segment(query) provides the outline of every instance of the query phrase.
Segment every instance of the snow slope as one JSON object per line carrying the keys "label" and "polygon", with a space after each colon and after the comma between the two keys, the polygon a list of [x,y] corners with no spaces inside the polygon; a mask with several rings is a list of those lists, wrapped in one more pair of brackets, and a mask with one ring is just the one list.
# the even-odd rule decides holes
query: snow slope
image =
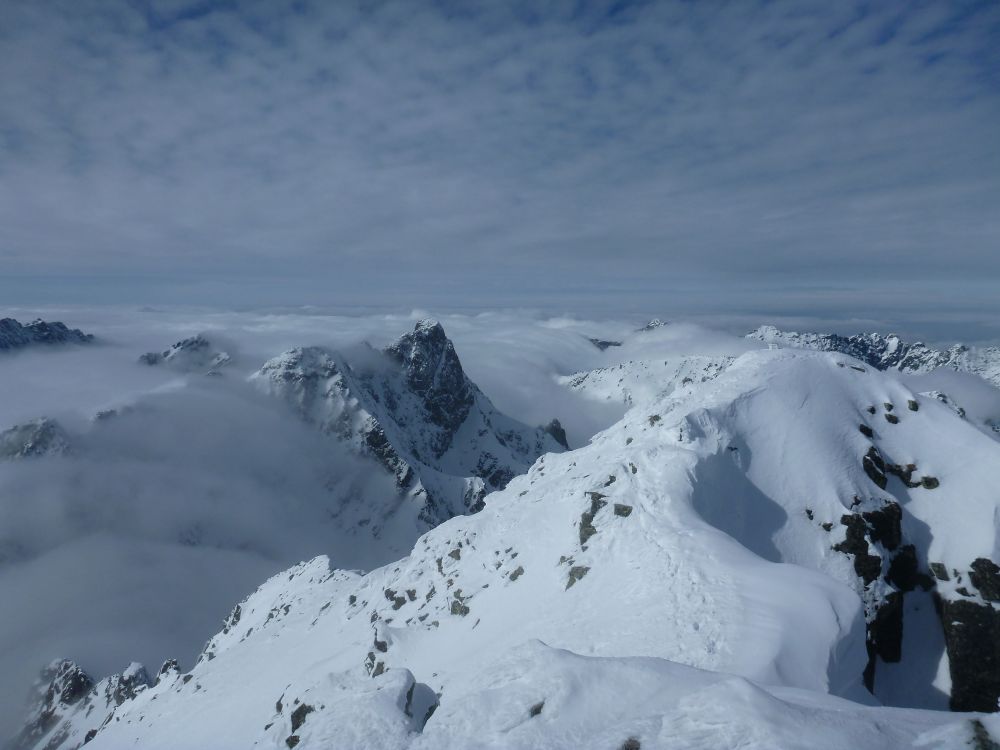
{"label": "snow slope", "polygon": [[[631,409],[623,420],[576,451],[541,456],[527,473],[487,497],[482,513],[450,519],[421,537],[408,557],[365,574],[333,570],[322,556],[274,577],[238,606],[188,674],[169,666],[156,684],[117,700],[118,675],[36,714],[25,738],[32,747],[92,748],[301,747],[804,748],[987,747],[995,718],[877,707],[864,685],[891,702],[930,706],[951,702],[957,708],[995,708],[1000,688],[991,655],[997,644],[997,504],[991,473],[1000,463],[1000,447],[939,401],[912,393],[896,379],[839,354],[783,350],[745,353],[712,380],[683,383]],[[933,598],[945,616],[927,616]]]}
{"label": "snow slope", "polygon": [[630,406],[670,392],[679,387],[694,382],[705,382],[718,376],[734,358],[730,356],[680,356],[663,359],[641,360],[630,360],[607,367],[556,378],[557,382],[574,392],[593,400],[615,402]]}

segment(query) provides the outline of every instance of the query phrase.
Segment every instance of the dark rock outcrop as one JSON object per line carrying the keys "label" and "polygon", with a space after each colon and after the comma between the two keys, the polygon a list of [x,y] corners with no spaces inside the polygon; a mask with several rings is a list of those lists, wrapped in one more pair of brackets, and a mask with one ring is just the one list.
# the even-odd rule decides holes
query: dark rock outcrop
{"label": "dark rock outcrop", "polygon": [[565,430],[562,426],[558,419],[554,419],[542,428],[548,434],[561,446],[568,451],[569,447]]}
{"label": "dark rock outcrop", "polygon": [[868,539],[868,527],[863,517],[857,514],[846,514],[841,517],[841,522],[846,528],[845,540],[834,545],[833,549],[853,557],[854,570],[867,587],[881,574],[882,561],[879,556],[870,554]]}
{"label": "dark rock outcrop", "polygon": [[978,590],[981,597],[990,602],[1000,602],[1000,567],[990,559],[984,558],[977,558],[970,566],[969,577],[970,581]]}
{"label": "dark rock outcrop", "polygon": [[623,342],[606,340],[596,338],[588,337],[588,341],[598,349],[604,351],[609,348],[621,346]]}
{"label": "dark rock outcrop", "polygon": [[10,747],[16,748],[30,747],[54,728],[66,711],[84,699],[94,687],[92,679],[71,660],[55,660],[44,669],[36,686],[32,702],[33,708],[21,731],[10,743]]}
{"label": "dark rock outcrop", "polygon": [[967,600],[949,600],[938,597],[937,603],[943,628],[952,684],[950,707],[956,711],[971,711],[996,712],[1000,698],[1000,612],[990,606]]}
{"label": "dark rock outcrop", "polygon": [[878,449],[871,445],[868,451],[862,459],[862,466],[867,476],[881,489],[885,489],[887,484],[887,479],[885,471],[885,463]]}

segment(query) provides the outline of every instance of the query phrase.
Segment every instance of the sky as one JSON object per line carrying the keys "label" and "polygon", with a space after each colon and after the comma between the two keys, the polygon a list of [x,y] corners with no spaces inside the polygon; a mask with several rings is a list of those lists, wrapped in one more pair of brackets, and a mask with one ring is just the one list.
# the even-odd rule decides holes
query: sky
{"label": "sky", "polygon": [[191,304],[241,308],[318,304],[343,310],[535,308],[590,315],[651,314],[828,322],[828,326],[903,328],[934,338],[999,339],[1000,329],[1000,3],[992,2],[343,2],[211,0],[0,0],[0,296],[9,304]]}

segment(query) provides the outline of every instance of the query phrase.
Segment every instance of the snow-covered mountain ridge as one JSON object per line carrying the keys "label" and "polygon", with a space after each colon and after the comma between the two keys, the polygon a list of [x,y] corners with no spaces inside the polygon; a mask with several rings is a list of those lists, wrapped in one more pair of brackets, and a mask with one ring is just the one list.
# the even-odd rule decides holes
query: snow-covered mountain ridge
{"label": "snow-covered mountain ridge", "polygon": [[487,491],[504,488],[513,476],[523,473],[542,454],[566,449],[557,420],[546,429],[528,427],[499,412],[477,386],[466,376],[453,345],[437,321],[424,320],[381,352],[367,347],[349,356],[317,347],[296,348],[270,360],[250,379],[262,390],[289,402],[304,418],[329,434],[339,437],[360,453],[374,457],[394,476],[400,492],[418,507],[419,518],[428,528],[455,515],[478,510]]}
{"label": "snow-covered mountain ridge", "polygon": [[217,348],[203,334],[178,341],[162,352],[149,352],[139,356],[139,363],[151,366],[163,365],[182,372],[190,372],[199,371],[209,373],[214,373],[231,362],[232,358],[230,354]]}
{"label": "snow-covered mountain ridge", "polygon": [[156,683],[118,701],[114,687],[138,668],[53,703],[28,744],[45,748],[93,747],[450,747],[719,748],[737,744],[749,748],[949,748],[989,742],[995,718],[865,706],[835,696],[865,701],[865,683],[885,702],[992,710],[997,702],[997,511],[990,468],[1000,465],[1000,446],[962,420],[951,408],[843,355],[789,350],[745,353],[713,378],[683,383],[635,406],[624,419],[576,451],[545,455],[501,491],[488,495],[482,512],[446,521],[420,538],[409,557],[364,575],[330,570],[326,558],[317,558],[273,578],[237,607],[188,674],[168,665]]}
{"label": "snow-covered mountain ridge", "polygon": [[85,333],[78,329],[71,329],[61,322],[47,322],[41,319],[37,319],[27,324],[22,324],[14,318],[1,318],[0,323],[0,351],[18,349],[35,345],[48,345],[70,343],[82,344],[91,342],[95,337],[91,334]]}
{"label": "snow-covered mountain ridge", "polygon": [[937,350],[921,342],[907,343],[894,334],[864,333],[847,336],[835,334],[800,333],[780,330],[773,326],[764,325],[747,334],[746,338],[778,346],[842,352],[880,370],[895,370],[906,373],[925,373],[943,367],[977,375],[1000,388],[1000,346],[976,348],[957,343],[945,350]]}

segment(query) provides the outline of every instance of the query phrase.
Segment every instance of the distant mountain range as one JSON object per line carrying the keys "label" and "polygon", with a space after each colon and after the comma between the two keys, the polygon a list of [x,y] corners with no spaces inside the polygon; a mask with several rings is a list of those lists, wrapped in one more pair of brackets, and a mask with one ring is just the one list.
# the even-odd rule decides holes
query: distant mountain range
{"label": "distant mountain range", "polygon": [[943,367],[977,375],[1000,388],[1000,346],[977,348],[956,344],[944,350],[934,349],[921,342],[907,343],[894,334],[864,333],[847,336],[834,334],[802,333],[778,330],[775,326],[764,325],[746,335],[748,339],[784,347],[840,352],[851,356],[879,370],[895,370],[906,373],[925,373]]}
{"label": "distant mountain range", "polygon": [[74,344],[83,344],[92,342],[95,337],[91,334],[85,333],[78,329],[71,329],[61,322],[48,322],[38,319],[23,325],[14,318],[2,318],[0,322],[0,351],[19,349],[35,345]]}

